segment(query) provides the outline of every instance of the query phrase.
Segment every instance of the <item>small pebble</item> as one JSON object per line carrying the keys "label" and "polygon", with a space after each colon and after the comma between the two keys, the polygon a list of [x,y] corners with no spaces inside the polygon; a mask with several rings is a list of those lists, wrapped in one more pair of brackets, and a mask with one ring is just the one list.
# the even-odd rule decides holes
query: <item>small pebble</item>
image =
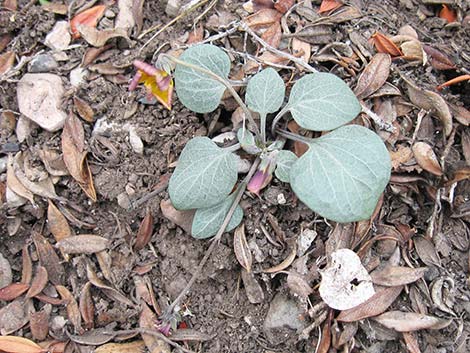
{"label": "small pebble", "polygon": [[57,62],[51,55],[47,54],[40,54],[31,60],[31,61],[28,65],[28,72],[33,73],[40,73],[49,72],[54,70],[58,68],[58,64]]}
{"label": "small pebble", "polygon": [[129,209],[131,205],[130,199],[129,198],[126,192],[121,192],[117,197],[117,199],[118,205],[124,209]]}
{"label": "small pebble", "polygon": [[104,16],[108,18],[113,18],[117,15],[111,10],[109,9],[105,11]]}
{"label": "small pebble", "polygon": [[281,193],[277,195],[277,200],[279,205],[283,205],[286,204],[286,200],[284,195],[285,194]]}

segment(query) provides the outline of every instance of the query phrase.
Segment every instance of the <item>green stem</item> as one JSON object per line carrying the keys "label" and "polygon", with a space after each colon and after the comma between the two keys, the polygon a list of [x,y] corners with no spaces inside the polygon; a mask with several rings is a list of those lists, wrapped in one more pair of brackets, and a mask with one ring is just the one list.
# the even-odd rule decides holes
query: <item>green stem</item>
{"label": "green stem", "polygon": [[261,113],[260,116],[260,122],[261,138],[263,145],[266,145],[266,113]]}
{"label": "green stem", "polygon": [[241,98],[230,83],[225,79],[219,76],[211,71],[201,67],[178,59],[172,56],[165,54],[161,55],[179,65],[181,65],[200,72],[205,74],[209,76],[215,80],[221,83],[226,87],[242,109],[245,115],[251,124],[257,129],[255,132],[259,136],[259,131],[258,126],[255,121],[251,113]]}
{"label": "green stem", "polygon": [[274,135],[276,131],[276,126],[278,122],[289,110],[289,106],[287,104],[282,110],[278,112],[278,113],[274,118],[271,127],[271,131],[272,135]]}
{"label": "green stem", "polygon": [[277,134],[288,139],[301,142],[304,143],[309,144],[315,141],[313,140],[315,139],[310,138],[287,131],[286,130],[276,129]]}

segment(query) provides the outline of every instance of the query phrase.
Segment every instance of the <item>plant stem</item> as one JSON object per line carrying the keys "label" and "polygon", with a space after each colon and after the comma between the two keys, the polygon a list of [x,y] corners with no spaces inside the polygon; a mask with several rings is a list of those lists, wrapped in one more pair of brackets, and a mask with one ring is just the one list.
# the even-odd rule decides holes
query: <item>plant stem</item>
{"label": "plant stem", "polygon": [[300,135],[284,130],[280,129],[276,129],[276,132],[281,136],[291,140],[297,141],[308,144],[312,143],[316,139],[314,139]]}
{"label": "plant stem", "polygon": [[260,116],[260,122],[261,138],[263,145],[266,145],[266,113],[261,113]]}
{"label": "plant stem", "polygon": [[235,192],[235,197],[229,210],[222,224],[214,238],[212,240],[211,244],[205,254],[192,276],[190,280],[178,296],[165,311],[162,317],[163,321],[168,321],[172,316],[175,309],[184,298],[201,273],[203,268],[210,257],[217,244],[219,243],[220,239],[229,223],[250,180],[256,171],[261,159],[258,156],[253,163],[248,173],[240,184]]}
{"label": "plant stem", "polygon": [[272,122],[271,128],[271,132],[273,136],[274,135],[276,131],[276,126],[279,120],[288,112],[289,108],[288,104],[285,106],[284,106],[282,110],[278,112],[278,113],[274,118]]}
{"label": "plant stem", "polygon": [[223,150],[231,152],[234,152],[240,149],[241,147],[240,143],[236,143],[236,144],[230,146],[224,147],[223,146]]}
{"label": "plant stem", "polygon": [[249,121],[256,129],[255,133],[259,136],[259,131],[258,126],[255,121],[251,113],[241,98],[230,83],[225,79],[219,76],[211,71],[201,67],[178,59],[172,56],[165,54],[161,55],[179,65],[181,65],[200,72],[205,74],[209,76],[217,81],[221,83],[226,87],[242,109],[245,115]]}

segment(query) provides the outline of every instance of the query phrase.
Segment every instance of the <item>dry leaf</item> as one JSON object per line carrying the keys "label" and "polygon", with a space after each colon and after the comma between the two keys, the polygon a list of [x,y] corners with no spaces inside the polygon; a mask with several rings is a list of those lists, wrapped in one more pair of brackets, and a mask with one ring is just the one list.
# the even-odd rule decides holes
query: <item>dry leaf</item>
{"label": "dry leaf", "polygon": [[31,298],[41,293],[46,286],[48,281],[48,274],[46,268],[42,266],[38,266],[36,274],[32,281],[31,285],[26,295],[26,298]]}
{"label": "dry leaf", "polygon": [[244,21],[249,27],[255,29],[268,27],[277,22],[282,18],[282,14],[275,9],[265,8],[260,10],[254,14],[247,17]]}
{"label": "dry leaf", "polygon": [[419,279],[423,277],[427,269],[426,267],[416,268],[412,268],[396,266],[385,266],[384,268],[373,271],[370,275],[374,284],[391,287],[404,285],[407,284],[412,283]]}
{"label": "dry leaf", "polygon": [[197,331],[193,329],[185,328],[181,328],[171,333],[171,340],[175,341],[186,342],[184,341],[201,342],[208,341],[214,338],[214,336]]}
{"label": "dry leaf", "polygon": [[417,253],[419,257],[426,265],[430,266],[432,265],[440,267],[441,265],[441,261],[438,255],[434,245],[431,241],[423,237],[418,236],[413,238],[415,248]]}
{"label": "dry leaf", "polygon": [[296,246],[293,246],[289,255],[279,264],[270,268],[262,271],[265,273],[275,273],[284,270],[291,265],[294,260],[296,256],[297,250]]}
{"label": "dry leaf", "polygon": [[5,34],[1,34],[0,37],[0,52],[4,50],[8,45],[12,39],[12,38],[11,34],[7,33]]}
{"label": "dry leaf", "polygon": [[33,193],[24,186],[18,179],[14,171],[13,162],[14,162],[13,157],[10,153],[8,158],[7,167],[7,187],[16,194],[30,201],[32,205],[36,205],[34,201],[34,197]]}
{"label": "dry leaf", "polygon": [[449,108],[446,102],[441,96],[434,92],[427,90],[421,89],[406,79],[404,79],[407,84],[408,91],[411,102],[420,108],[429,111],[434,115],[441,120],[444,130],[446,136],[449,136],[452,130],[452,116]]}
{"label": "dry leaf", "polygon": [[88,254],[97,253],[104,250],[108,248],[109,244],[109,240],[103,237],[89,234],[80,234],[82,235],[73,236],[65,238],[57,242],[56,246],[63,252],[69,254]]}
{"label": "dry leaf", "polygon": [[428,55],[429,61],[434,69],[439,70],[452,70],[456,68],[456,67],[452,60],[444,53],[432,47],[425,45],[424,44],[423,49],[426,53]]}
{"label": "dry leaf", "polygon": [[306,299],[309,295],[313,293],[313,289],[310,286],[306,278],[306,276],[299,274],[300,273],[290,271],[288,274],[286,282],[290,290],[301,298],[305,298]]}
{"label": "dry leaf", "polygon": [[99,48],[88,48],[83,56],[81,66],[86,67],[92,63],[103,53],[113,47],[113,45],[109,44]]}
{"label": "dry leaf", "polygon": [[46,268],[48,275],[50,281],[55,285],[62,284],[65,273],[63,265],[62,265],[58,256],[55,252],[52,246],[47,239],[37,232],[33,231],[31,236],[35,245],[36,249],[39,259],[41,265]]}
{"label": "dry leaf", "polygon": [[[24,302],[20,300],[16,300],[5,306],[0,309],[0,334],[3,335],[7,335],[12,333],[22,328],[29,321],[24,309]],[[3,347],[0,346],[0,350],[4,350]],[[2,336],[0,336],[1,340]]]}
{"label": "dry leaf", "polygon": [[136,305],[125,296],[115,289],[110,286],[105,284],[102,280],[98,278],[96,274],[90,266],[91,265],[87,265],[87,278],[94,286],[98,288],[111,299],[118,301],[128,306],[133,307]]}
{"label": "dry leaf", "polygon": [[[63,239],[71,236],[72,234],[70,227],[65,217],[54,204],[51,200],[48,200],[49,203],[47,217],[49,231],[51,232],[57,242]],[[69,260],[69,256],[62,252],[62,255],[67,262]]]}
{"label": "dry leaf", "polygon": [[146,216],[145,216],[140,225],[136,236],[136,240],[134,246],[134,250],[138,251],[144,248],[150,241],[153,234],[153,217],[150,211],[151,210],[147,210]]}
{"label": "dry leaf", "polygon": [[423,142],[417,142],[412,146],[412,150],[415,158],[419,166],[425,170],[433,174],[441,177],[443,173],[441,167],[435,154],[431,147],[427,144]]}
{"label": "dry leaf", "polygon": [[319,14],[327,12],[331,12],[343,6],[343,3],[338,0],[323,0],[318,11]]}
{"label": "dry leaf", "polygon": [[399,48],[395,45],[392,40],[381,33],[379,32],[374,33],[371,38],[378,52],[383,53],[387,53],[391,55],[393,57],[402,56],[403,54]]}
{"label": "dry leaf", "polygon": [[70,22],[71,31],[74,39],[80,38],[79,25],[93,28],[96,27],[99,20],[104,13],[106,9],[106,5],[97,5],[82,12],[74,16]]}
{"label": "dry leaf", "polygon": [[327,353],[330,351],[331,341],[331,317],[332,315],[330,310],[329,318],[326,321],[323,328],[320,341],[316,350],[316,353]]}
{"label": "dry leaf", "polygon": [[339,310],[344,310],[352,308],[366,301],[375,294],[370,275],[361,263],[359,256],[350,249],[340,249],[331,253],[331,261],[325,269],[320,272],[322,278],[319,289],[320,295],[326,304],[332,308]]}
{"label": "dry leaf", "polygon": [[394,151],[390,152],[390,154],[392,165],[392,169],[395,170],[399,169],[401,165],[403,165],[410,161],[413,156],[413,154],[412,149],[408,147],[403,145],[399,145],[397,151]]}
{"label": "dry leaf", "polygon": [[421,353],[417,339],[415,335],[411,332],[403,332],[403,337],[405,341],[407,349],[408,349],[409,353]]}
{"label": "dry leaf", "polygon": [[449,106],[454,117],[458,122],[465,126],[470,126],[470,111],[465,108],[466,107],[461,106],[457,106],[453,104],[450,104]]}
{"label": "dry leaf", "polygon": [[42,353],[42,348],[31,340],[22,337],[12,336],[0,336],[0,350],[9,353]]}
{"label": "dry leaf", "polygon": [[192,223],[195,212],[195,210],[188,210],[182,211],[175,209],[170,200],[162,200],[160,203],[160,208],[164,217],[171,221],[173,223],[182,228],[186,233],[190,234],[191,232]]}
{"label": "dry leaf", "polygon": [[194,44],[202,41],[204,37],[204,27],[201,25],[200,25],[196,27],[191,31],[189,33],[188,38],[186,42],[186,44]]}
{"label": "dry leaf", "polygon": [[288,10],[294,5],[295,1],[296,0],[279,0],[274,2],[274,8],[283,14],[287,13]]}
{"label": "dry leaf", "polygon": [[404,58],[408,60],[416,60],[423,64],[424,65],[427,61],[427,56],[423,49],[422,43],[416,40],[411,40],[413,41],[406,41],[401,44],[400,47],[403,53]]}
{"label": "dry leaf", "polygon": [[[268,51],[265,51],[265,52],[258,57],[257,56],[258,61],[262,63],[264,67],[265,66],[268,66],[273,64],[276,65],[286,65],[289,61],[290,60],[280,56]],[[259,69],[259,63],[255,61],[249,61],[243,66],[243,70],[248,74],[256,73]]]}
{"label": "dry leaf", "polygon": [[80,294],[79,303],[79,310],[83,319],[85,328],[88,330],[94,328],[94,318],[95,308],[93,300],[91,294],[91,283],[87,282],[83,288]]}
{"label": "dry leaf", "polygon": [[68,11],[68,6],[65,4],[46,1],[48,2],[43,2],[41,3],[41,7],[46,11],[57,14],[62,15],[67,15]]}
{"label": "dry leaf", "polygon": [[[297,38],[293,38],[292,41],[292,54],[297,57],[302,59],[305,63],[308,63],[310,59],[311,53],[311,45],[308,43]],[[297,64],[296,63],[296,67],[301,71],[305,69]]]}
{"label": "dry leaf", "polygon": [[0,289],[0,301],[10,301],[15,299],[20,296],[28,290],[29,286],[28,284],[22,283],[13,283],[5,287],[1,288]]}
{"label": "dry leaf", "polygon": [[[150,353],[170,353],[171,351],[170,346],[165,342],[153,335],[145,334],[142,333],[141,335]],[[157,321],[157,317],[150,309],[145,302],[141,302],[142,310],[139,321],[139,326],[146,329],[155,330],[155,325]]]}
{"label": "dry leaf", "polygon": [[447,87],[461,82],[470,81],[470,74],[464,74],[466,75],[461,75],[450,80],[436,87],[438,90],[442,90],[445,87]]}
{"label": "dry leaf", "polygon": [[136,24],[136,29],[134,33],[135,36],[137,37],[140,33],[142,29],[143,25],[143,10],[144,0],[134,0],[133,3],[132,8],[132,12],[134,20]]}
{"label": "dry leaf", "polygon": [[28,246],[29,245],[24,245],[22,249],[22,273],[21,282],[24,283],[28,284],[31,282],[33,273],[32,265],[32,261],[29,253]]}
{"label": "dry leaf", "polygon": [[145,343],[142,339],[137,341],[130,342],[124,343],[108,343],[98,347],[94,351],[94,353],[134,353],[143,352],[145,347]]}
{"label": "dry leaf", "polygon": [[1,55],[0,56],[0,75],[2,75],[6,73],[13,65],[15,58],[15,53],[11,51],[8,51]]}
{"label": "dry leaf", "polygon": [[[0,253],[0,288],[6,287],[12,283],[12,279],[13,277],[11,267],[9,261],[5,258],[1,252]],[[24,282],[22,283],[26,283],[28,282]]]}
{"label": "dry leaf", "polygon": [[4,0],[3,5],[4,8],[14,12],[16,12],[18,7],[17,0]]}
{"label": "dry leaf", "polygon": [[267,29],[262,35],[261,37],[266,43],[275,48],[278,48],[282,38],[282,34],[280,22],[275,22],[269,27]]}
{"label": "dry leaf", "polygon": [[263,302],[265,298],[263,289],[259,283],[256,279],[254,274],[252,272],[248,272],[243,268],[241,271],[241,276],[247,297],[249,302],[253,304],[258,304]]}
{"label": "dry leaf", "polygon": [[399,332],[404,332],[415,331],[425,329],[441,329],[447,327],[452,321],[422,314],[410,312],[390,311],[373,318],[376,321],[388,328],[393,329]]}
{"label": "dry leaf", "polygon": [[72,341],[81,345],[87,345],[96,346],[104,344],[110,341],[116,337],[117,333],[109,329],[105,328],[98,328],[98,329],[87,331],[86,333],[82,333],[78,335],[67,335]]}
{"label": "dry leaf", "polygon": [[366,98],[383,86],[389,76],[391,64],[391,55],[384,53],[376,53],[370,62],[365,68],[361,74],[358,80],[356,87],[354,91],[358,98],[362,99]]}
{"label": "dry leaf", "polygon": [[94,122],[94,114],[93,110],[87,102],[80,98],[76,96],[73,97],[74,106],[79,116],[86,121],[91,123]]}
{"label": "dry leaf", "polygon": [[63,300],[67,301],[66,308],[67,313],[67,317],[74,327],[76,332],[82,332],[81,323],[81,317],[78,305],[75,299],[70,291],[65,287],[61,285],[56,285],[55,287],[57,291],[60,295]]}
{"label": "dry leaf", "polygon": [[341,311],[341,312],[336,319],[343,322],[352,322],[379,315],[383,313],[394,302],[401,292],[404,286],[398,286],[396,287],[391,287],[385,288],[377,292],[365,302],[361,304],[350,309]]}
{"label": "dry leaf", "polygon": [[446,20],[449,23],[455,22],[457,19],[457,15],[455,11],[450,8],[445,4],[442,4],[442,8],[439,13],[439,17]]}
{"label": "dry leaf", "polygon": [[241,225],[237,227],[234,233],[234,251],[237,259],[239,263],[247,272],[251,272],[252,260],[252,255],[246,239],[245,232],[245,227],[243,222]]}
{"label": "dry leaf", "polygon": [[33,312],[29,314],[30,318],[29,318],[31,333],[34,339],[40,341],[45,340],[49,332],[49,323],[50,313],[53,307],[49,304],[46,304],[41,310],[37,312]]}
{"label": "dry leaf", "polygon": [[82,37],[91,45],[95,47],[101,47],[105,45],[107,41],[113,38],[123,38],[129,41],[126,29],[122,28],[109,29],[101,30],[101,31],[89,26],[78,25],[77,28]]}

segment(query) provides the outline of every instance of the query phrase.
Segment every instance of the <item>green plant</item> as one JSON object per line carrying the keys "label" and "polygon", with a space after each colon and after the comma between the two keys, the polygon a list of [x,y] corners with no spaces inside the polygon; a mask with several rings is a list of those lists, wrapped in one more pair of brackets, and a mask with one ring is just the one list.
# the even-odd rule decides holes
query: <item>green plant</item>
{"label": "green plant", "polygon": [[[179,59],[163,55],[159,62],[160,67],[168,67],[170,61],[176,65],[174,75],[176,92],[181,103],[194,112],[207,113],[216,110],[226,89],[233,95],[254,128],[250,132],[244,125],[237,133],[239,145],[246,153],[254,155],[261,161],[256,172],[249,182],[249,189],[257,193],[270,179],[272,172],[281,182],[288,182],[297,196],[311,209],[327,219],[339,222],[351,222],[370,218],[378,200],[389,180],[391,166],[388,152],[380,137],[367,128],[356,125],[346,125],[360,113],[361,107],[356,97],[344,81],[329,73],[306,74],[294,84],[287,102],[283,107],[285,95],[285,83],[273,68],[264,69],[250,79],[246,87],[245,104],[228,80],[230,65],[229,57],[219,47],[205,44],[191,47],[184,52]],[[206,137],[196,137],[188,142],[184,148],[169,183],[169,195],[174,207],[181,210],[196,209],[191,234],[197,238],[207,238],[216,234],[234,203],[236,192],[232,193],[238,179],[236,150],[232,148],[222,148]],[[276,128],[280,119],[289,114],[305,130],[332,131],[318,138],[309,138]],[[310,149],[298,159],[291,151],[282,150],[285,139],[297,140],[307,144]],[[243,210],[237,205],[225,230],[230,231],[242,221]],[[268,115],[276,112],[268,132],[266,126]],[[259,113],[259,126],[255,121],[251,112]],[[274,139],[267,138],[269,130]]]}

